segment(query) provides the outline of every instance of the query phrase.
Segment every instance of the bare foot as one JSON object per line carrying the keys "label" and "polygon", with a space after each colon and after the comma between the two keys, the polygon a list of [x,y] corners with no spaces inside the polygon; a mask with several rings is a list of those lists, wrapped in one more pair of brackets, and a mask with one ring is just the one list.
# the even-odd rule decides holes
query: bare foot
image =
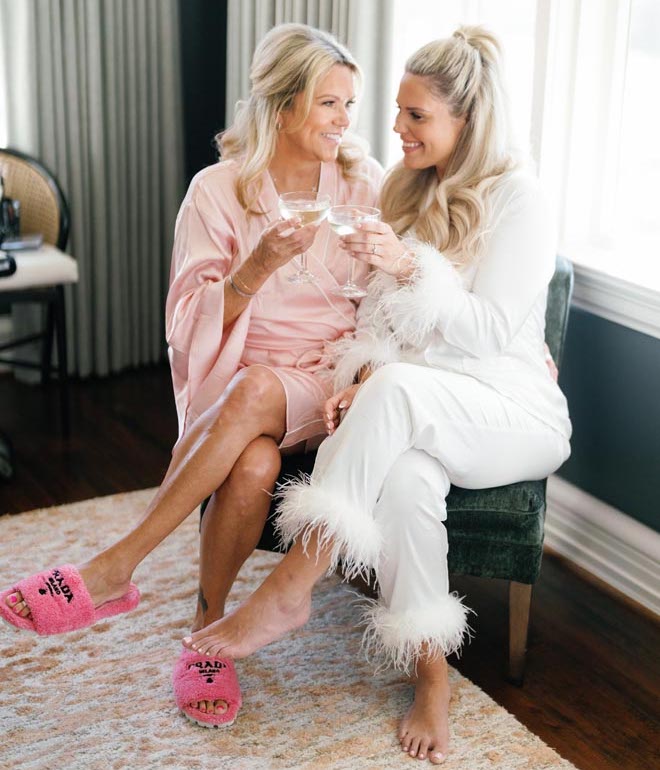
{"label": "bare foot", "polygon": [[246,657],[262,647],[280,638],[290,631],[305,624],[309,618],[311,606],[311,593],[293,594],[281,591],[275,580],[269,578],[236,610],[183,640],[184,646],[206,655],[215,656],[220,655],[238,659]]}
{"label": "bare foot", "polygon": [[192,702],[190,707],[196,708],[203,713],[220,715],[225,713],[229,707],[226,701],[218,699],[214,701],[206,701]]}
{"label": "bare foot", "polygon": [[[192,626],[191,633],[195,633],[211,623],[222,618],[224,611],[224,604],[221,612],[210,612],[206,613],[202,607],[202,601],[206,603],[200,590],[201,601],[198,601],[196,616]],[[224,699],[217,699],[215,700],[208,700],[194,701],[190,702],[190,706],[197,709],[203,713],[221,715],[227,711],[229,705]]]}
{"label": "bare foot", "polygon": [[[117,570],[116,564],[107,559],[102,554],[77,567],[82,578],[96,608],[109,601],[121,598],[129,589],[131,573],[120,576]],[[7,606],[15,613],[25,618],[31,617],[30,609],[19,590],[8,595],[5,599]]]}
{"label": "bare foot", "polygon": [[448,713],[450,692],[446,662],[444,658],[439,658],[430,663],[419,661],[418,666],[414,702],[401,722],[398,735],[403,751],[421,760],[428,758],[432,764],[441,764],[446,758],[449,742]]}

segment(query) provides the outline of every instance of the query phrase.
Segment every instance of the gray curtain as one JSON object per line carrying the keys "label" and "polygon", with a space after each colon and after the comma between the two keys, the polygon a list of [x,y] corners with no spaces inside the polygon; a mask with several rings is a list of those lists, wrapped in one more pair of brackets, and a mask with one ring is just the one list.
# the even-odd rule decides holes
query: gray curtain
{"label": "gray curtain", "polygon": [[257,43],[269,29],[278,24],[288,22],[306,23],[330,32],[349,48],[364,71],[365,81],[356,130],[369,140],[374,156],[384,163],[387,138],[391,129],[384,105],[388,96],[390,81],[387,52],[393,37],[393,0],[228,0],[227,51],[227,68],[228,74],[226,112],[228,125],[233,117],[235,102],[249,93],[249,68],[251,58]]}
{"label": "gray curtain", "polygon": [[[164,351],[163,307],[167,289],[173,229],[184,186],[178,0],[24,0],[20,3],[0,0],[0,25],[8,104],[23,103],[8,120],[8,144],[37,157],[55,173],[69,201],[71,216],[69,251],[79,262],[80,282],[70,290],[67,306],[70,370],[78,375],[101,375],[161,359]],[[22,317],[15,320],[21,331],[29,321]]]}

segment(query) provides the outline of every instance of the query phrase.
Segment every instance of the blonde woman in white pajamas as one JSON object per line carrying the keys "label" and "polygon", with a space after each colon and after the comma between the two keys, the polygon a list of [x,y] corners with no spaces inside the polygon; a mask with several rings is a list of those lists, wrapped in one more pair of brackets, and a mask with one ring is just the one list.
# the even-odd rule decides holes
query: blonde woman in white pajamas
{"label": "blonde woman in white pajamas", "polygon": [[278,528],[293,547],[259,589],[234,613],[183,640],[185,645],[206,653],[243,657],[308,620],[313,583],[341,560],[347,574],[376,570],[381,600],[368,608],[367,644],[399,668],[416,672],[415,700],[400,724],[399,737],[402,749],[414,757],[440,764],[447,754],[449,689],[445,656],[458,650],[467,632],[468,609],[449,591],[444,501],[451,483],[466,488],[482,488],[547,477],[568,458],[571,428],[566,403],[545,362],[544,325],[547,287],[554,270],[554,241],[545,203],[533,178],[519,168],[509,151],[499,72],[499,46],[484,29],[462,27],[449,39],[430,43],[411,57],[400,85],[395,131],[401,136],[404,158],[388,175],[382,193],[383,222],[364,224],[357,234],[344,237],[346,251],[374,268],[368,295],[360,307],[355,337],[342,343],[335,373],[338,393],[325,404],[329,437],[320,447],[311,479],[293,483],[284,491]]}

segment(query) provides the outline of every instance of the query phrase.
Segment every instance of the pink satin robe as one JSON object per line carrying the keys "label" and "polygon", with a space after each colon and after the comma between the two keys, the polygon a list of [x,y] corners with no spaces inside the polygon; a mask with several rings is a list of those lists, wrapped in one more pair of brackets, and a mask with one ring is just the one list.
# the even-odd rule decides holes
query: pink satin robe
{"label": "pink satin robe", "polygon": [[[223,332],[224,283],[229,273],[235,271],[256,246],[265,227],[279,218],[277,191],[269,174],[265,172],[257,207],[267,213],[247,216],[235,196],[236,161],[227,160],[207,168],[194,177],[177,217],[169,290],[166,307],[166,332],[181,435],[195,419],[215,403],[240,368],[251,365],[265,365],[282,381],[287,397],[286,433],[280,445],[285,448],[304,441],[308,449],[319,443],[324,434],[321,410],[324,400],[332,394],[331,380],[324,352],[326,344],[354,330],[356,303],[331,292],[347,279],[349,257],[339,249],[337,237],[324,221],[308,254],[308,266],[317,278],[316,284],[293,285],[286,280],[297,268],[294,260],[272,274],[238,318]],[[330,195],[333,205],[352,203],[375,206],[383,171],[377,162],[369,158],[360,169],[365,179],[347,182],[336,163],[322,163],[318,193]],[[366,281],[366,266],[355,263],[356,281]]]}

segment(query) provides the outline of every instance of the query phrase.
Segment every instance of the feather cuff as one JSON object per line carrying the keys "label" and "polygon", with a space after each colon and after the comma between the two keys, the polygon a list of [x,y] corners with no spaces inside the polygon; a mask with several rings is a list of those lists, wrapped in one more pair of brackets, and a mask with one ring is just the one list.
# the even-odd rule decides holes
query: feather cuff
{"label": "feather cuff", "polygon": [[422,345],[430,333],[436,329],[441,322],[452,317],[464,291],[460,276],[449,259],[429,243],[415,243],[416,269],[409,283],[392,291],[384,292],[380,299],[380,306],[389,320],[395,337],[402,342],[418,347]]}
{"label": "feather cuff", "polygon": [[340,563],[347,580],[360,575],[369,580],[370,570],[376,568],[381,550],[381,534],[373,517],[367,512],[359,509],[348,501],[341,499],[336,493],[326,489],[311,477],[304,475],[281,484],[276,495],[280,499],[275,527],[282,543],[287,544],[300,538],[306,554],[312,533],[318,532],[318,549],[331,545],[331,562],[329,573],[333,573]]}
{"label": "feather cuff", "polygon": [[399,349],[395,339],[390,337],[383,339],[379,338],[372,330],[362,330],[354,337],[346,337],[341,339],[333,345],[332,353],[336,360],[333,377],[335,392],[343,389],[354,383],[357,373],[365,366],[369,366],[374,369],[399,360]]}
{"label": "feather cuff", "polygon": [[431,606],[424,609],[413,609],[402,612],[393,612],[377,601],[368,601],[362,618],[367,624],[362,644],[368,656],[378,658],[383,669],[389,666],[407,673],[414,669],[417,659],[421,653],[431,658],[441,655],[445,657],[460,650],[465,636],[471,639],[472,631],[467,622],[467,616],[472,611],[463,604],[455,593],[441,598]]}

